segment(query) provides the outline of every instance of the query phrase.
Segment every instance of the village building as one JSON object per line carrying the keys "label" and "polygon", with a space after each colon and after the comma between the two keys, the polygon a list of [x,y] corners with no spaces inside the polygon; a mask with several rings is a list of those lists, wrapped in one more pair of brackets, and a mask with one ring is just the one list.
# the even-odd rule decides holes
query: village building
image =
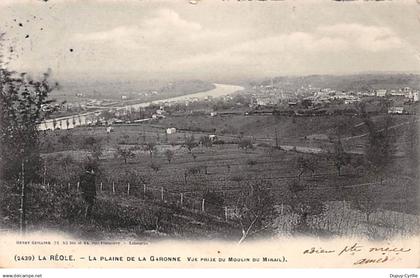
{"label": "village building", "polygon": [[177,128],[172,128],[174,127],[170,128],[167,128],[166,130],[166,134],[175,134],[177,130],[175,129]]}

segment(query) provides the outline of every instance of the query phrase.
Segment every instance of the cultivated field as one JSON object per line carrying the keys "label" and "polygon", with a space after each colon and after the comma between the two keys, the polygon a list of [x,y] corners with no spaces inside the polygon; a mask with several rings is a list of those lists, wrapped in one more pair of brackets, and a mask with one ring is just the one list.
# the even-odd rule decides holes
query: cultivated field
{"label": "cultivated field", "polygon": [[[384,238],[415,233],[419,226],[417,198],[418,188],[410,160],[404,151],[408,117],[404,116],[392,118],[397,140],[395,144],[400,154],[394,156],[390,170],[380,179],[354,163],[344,166],[339,175],[332,159],[312,149],[332,150],[332,144],[328,138],[310,138],[314,134],[332,135],[336,123],[344,119],[323,117],[303,118],[276,118],[272,116],[233,116],[218,117],[198,116],[169,118],[156,122],[137,125],[114,126],[113,132],[107,133],[105,127],[78,128],[68,131],[48,131],[42,139],[45,159],[52,162],[47,164],[47,172],[62,172],[61,180],[51,180],[52,184],[59,184],[71,192],[77,192],[77,184],[80,166],[69,166],[65,171],[59,162],[66,158],[79,164],[94,152],[86,142],[94,138],[94,145],[100,145],[97,185],[100,200],[126,206],[131,209],[153,207],[165,207],[166,214],[177,209],[177,215],[191,225],[207,226],[209,221],[215,221],[221,225],[219,231],[211,236],[222,237],[223,229],[235,231],[238,221],[237,207],[244,193],[257,184],[263,187],[266,193],[272,196],[277,217],[273,224],[277,235],[295,233],[301,217],[295,205],[316,204],[316,210],[305,216],[305,231],[313,235],[323,236],[334,235],[347,235],[354,236],[362,234],[374,238]],[[343,135],[346,151],[355,151],[352,161],[361,156],[357,151],[363,150],[366,141],[365,130],[360,124],[362,120],[355,118],[351,121],[354,128]],[[375,196],[375,208],[353,205],[355,197],[368,190],[367,200]],[[217,140],[210,147],[198,144],[200,137],[217,133]],[[240,148],[238,142],[248,137],[253,143],[252,148]],[[133,154],[125,159],[117,155],[118,149],[128,150]],[[309,169],[303,169],[298,159],[313,161]],[[182,231],[184,226],[174,220],[170,230]],[[165,134],[165,128],[176,125],[178,132],[174,134]],[[217,132],[222,127],[227,128],[231,125],[239,128],[228,132]],[[190,150],[185,142],[192,136],[195,142]],[[207,132],[200,127],[215,128],[216,132]],[[162,227],[153,229],[172,234]],[[286,148],[285,145],[298,148]],[[378,116],[375,121],[382,120]]]}

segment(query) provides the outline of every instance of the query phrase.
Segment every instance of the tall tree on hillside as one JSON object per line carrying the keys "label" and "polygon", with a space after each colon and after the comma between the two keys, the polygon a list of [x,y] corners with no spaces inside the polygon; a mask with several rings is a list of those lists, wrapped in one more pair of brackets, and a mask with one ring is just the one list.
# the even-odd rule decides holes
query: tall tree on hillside
{"label": "tall tree on hillside", "polygon": [[347,134],[350,134],[354,126],[354,122],[352,117],[346,117],[339,120],[335,126],[334,129],[331,140],[332,141],[334,150],[330,154],[329,158],[333,161],[335,166],[337,170],[338,175],[341,175],[341,171],[342,167],[350,163],[350,156],[344,150],[342,143],[342,137]]}
{"label": "tall tree on hillside", "polygon": [[406,131],[405,138],[406,136],[405,150],[406,154],[410,160],[410,164],[412,171],[411,171],[415,177],[418,177],[419,171],[420,173],[419,164],[419,160],[420,156],[419,151],[419,123],[420,122],[416,121],[416,117],[414,117],[410,120],[408,128]]}
{"label": "tall tree on hillside", "polygon": [[0,174],[2,179],[12,179],[16,180],[22,171],[22,163],[24,163],[25,173],[25,177],[27,181],[36,179],[37,170],[40,164],[39,151],[39,133],[36,126],[47,116],[53,112],[53,108],[49,109],[46,107],[54,101],[48,99],[48,95],[56,86],[49,83],[49,73],[45,74],[43,78],[39,81],[33,80],[26,73],[17,74],[8,70],[0,63],[0,89],[1,93],[0,100],[0,163]]}
{"label": "tall tree on hillside", "polygon": [[[15,192],[18,189],[21,195],[20,206],[20,228],[24,232],[26,223],[25,217],[26,211],[25,205],[27,186],[28,182],[39,179],[37,172],[42,165],[39,153],[39,134],[37,126],[42,120],[54,111],[54,108],[49,109],[50,105],[53,101],[48,99],[50,93],[58,84],[51,85],[49,78],[50,74],[46,73],[41,80],[35,80],[25,73],[17,73],[9,70],[3,56],[0,56],[0,180],[15,181],[19,179],[20,183],[16,183],[20,188],[14,188]],[[4,34],[0,34],[0,54],[3,53],[3,43]]]}
{"label": "tall tree on hillside", "polygon": [[334,141],[334,151],[331,155],[331,157],[337,170],[338,175],[340,176],[342,167],[350,163],[350,155],[345,152],[340,139],[338,139]]}
{"label": "tall tree on hillside", "polygon": [[365,155],[370,169],[375,175],[380,177],[380,181],[382,185],[384,172],[392,161],[392,157],[394,150],[394,138],[389,128],[391,124],[391,118],[387,115],[383,128],[377,128],[377,124],[376,124],[368,117],[364,117],[365,124],[368,128],[368,141],[366,147]]}

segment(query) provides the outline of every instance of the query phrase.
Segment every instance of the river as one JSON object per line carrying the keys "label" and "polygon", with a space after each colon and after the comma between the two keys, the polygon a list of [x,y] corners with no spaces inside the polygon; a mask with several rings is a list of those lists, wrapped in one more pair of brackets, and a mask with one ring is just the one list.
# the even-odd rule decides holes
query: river
{"label": "river", "polygon": [[135,109],[146,107],[152,104],[156,104],[172,102],[183,102],[190,99],[199,99],[201,100],[207,97],[211,97],[215,98],[225,96],[236,92],[244,89],[243,87],[235,85],[223,84],[215,84],[215,88],[207,91],[194,93],[176,97],[174,97],[147,102],[129,105],[118,107],[113,107],[101,109],[94,112],[82,113],[80,114],[62,117],[46,120],[37,126],[39,130],[58,129],[71,129],[75,127],[82,126],[94,123],[101,111],[108,109],[124,110]]}

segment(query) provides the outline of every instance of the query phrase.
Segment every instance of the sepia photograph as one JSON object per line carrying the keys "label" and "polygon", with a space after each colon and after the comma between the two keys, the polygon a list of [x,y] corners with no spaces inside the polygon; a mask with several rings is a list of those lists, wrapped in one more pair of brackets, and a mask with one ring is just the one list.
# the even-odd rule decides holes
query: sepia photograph
{"label": "sepia photograph", "polygon": [[[334,257],[339,266],[392,267],[394,263],[404,267],[420,267],[419,164],[420,23],[420,1],[324,1],[156,0],[0,0],[0,242],[0,267],[30,265],[34,268],[43,258],[52,266],[61,261],[88,266],[98,263],[124,266],[131,261],[125,254],[149,248],[161,248],[135,258],[152,266],[161,263],[188,265],[189,261],[202,265],[221,265],[223,252],[235,251],[225,259],[242,267],[256,263],[278,267],[293,266],[308,267],[298,259],[318,258],[324,267],[334,267]],[[88,248],[107,248],[103,256],[92,255]],[[203,256],[195,260],[187,256],[188,246]],[[340,260],[346,253],[352,256],[347,263]],[[278,243],[284,253],[273,252]],[[78,254],[78,245],[88,253]],[[240,248],[249,248],[242,257]]]}

